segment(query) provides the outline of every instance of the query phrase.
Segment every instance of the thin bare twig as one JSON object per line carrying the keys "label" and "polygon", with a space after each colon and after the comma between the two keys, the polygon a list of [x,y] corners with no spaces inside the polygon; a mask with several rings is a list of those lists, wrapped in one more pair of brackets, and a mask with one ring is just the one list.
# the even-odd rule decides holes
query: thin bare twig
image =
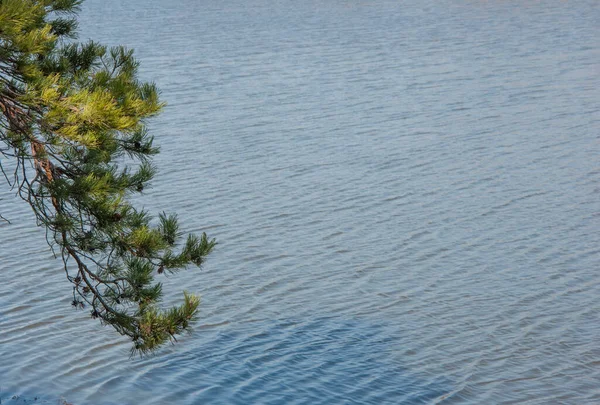
{"label": "thin bare twig", "polygon": [[0,214],[0,220],[2,220],[8,223],[9,224],[11,224],[10,220],[8,220],[8,219],[4,217]]}

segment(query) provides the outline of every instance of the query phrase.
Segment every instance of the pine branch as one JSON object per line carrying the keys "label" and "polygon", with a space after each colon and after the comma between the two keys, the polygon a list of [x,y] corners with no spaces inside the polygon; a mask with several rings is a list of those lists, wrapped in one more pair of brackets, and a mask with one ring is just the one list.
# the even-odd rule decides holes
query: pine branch
{"label": "pine branch", "polygon": [[[15,161],[12,182],[0,164],[0,169],[11,188],[16,186],[18,195],[32,207],[38,225],[44,228],[50,249],[59,248],[67,280],[72,283],[73,307],[89,309],[90,314],[132,340],[133,352],[146,353],[169,341],[175,341],[178,334],[188,331],[197,311],[199,299],[185,292],[181,306],[165,310],[159,309],[163,286],[153,278],[165,271],[174,272],[192,265],[201,266],[216,244],[205,235],[189,235],[183,244],[176,215],[160,213],[158,226],[150,226],[152,219],[145,211],[136,209],[129,201],[130,196],[143,192],[156,173],[150,158],[158,152],[145,126],[145,120],[159,112],[163,105],[153,84],[139,82],[136,76],[138,65],[131,50],[119,47],[109,49],[94,42],[64,44],[60,40],[75,35],[76,20],[65,17],[75,12],[81,1],[75,0],[23,0],[0,2],[0,139],[2,156]],[[135,169],[117,166],[117,158],[127,155]]]}

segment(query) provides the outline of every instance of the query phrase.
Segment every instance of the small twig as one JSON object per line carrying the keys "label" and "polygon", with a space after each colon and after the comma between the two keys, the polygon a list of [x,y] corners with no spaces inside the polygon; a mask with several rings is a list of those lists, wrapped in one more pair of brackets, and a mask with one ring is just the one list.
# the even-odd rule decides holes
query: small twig
{"label": "small twig", "polygon": [[12,190],[13,185],[7,175],[5,171],[3,166],[2,165],[0,161],[0,170],[4,176],[4,177],[8,183]]}
{"label": "small twig", "polygon": [[2,220],[8,223],[9,224],[11,224],[10,220],[8,220],[8,219],[4,217],[0,214],[0,220]]}

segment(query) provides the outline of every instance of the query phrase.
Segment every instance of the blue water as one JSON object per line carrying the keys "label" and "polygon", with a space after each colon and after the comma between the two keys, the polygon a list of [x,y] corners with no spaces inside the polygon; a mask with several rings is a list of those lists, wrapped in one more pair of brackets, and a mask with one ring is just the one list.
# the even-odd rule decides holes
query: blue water
{"label": "blue water", "polygon": [[[177,390],[164,399],[168,402],[235,404],[262,403],[269,404],[289,404],[312,403],[316,404],[339,403],[357,404],[367,402],[379,403],[388,401],[392,398],[399,402],[416,403],[426,403],[445,394],[451,386],[442,377],[418,376],[401,367],[399,362],[393,360],[394,354],[389,342],[402,337],[385,334],[384,327],[357,322],[321,318],[310,320],[288,320],[284,322],[262,322],[235,329],[225,327],[213,334],[200,353],[196,350],[183,348],[159,369],[148,373],[139,382],[138,388],[144,389],[153,386],[166,372],[175,379],[195,381],[192,388],[182,392]],[[127,390],[126,385],[117,388]]]}
{"label": "blue water", "polygon": [[593,1],[319,1],[242,1],[86,0],[81,11],[81,38],[135,47],[143,79],[156,81],[168,106],[149,126],[163,152],[155,160],[160,174],[139,202],[152,212],[176,211],[188,232],[204,231],[221,242],[202,270],[182,272],[165,280],[166,302],[177,301],[182,287],[202,294],[201,316],[194,332],[150,358],[127,360],[129,343],[69,306],[70,287],[25,206],[0,184],[0,213],[13,223],[0,226],[0,399],[10,404],[12,395],[54,403],[61,397],[74,404],[577,404],[600,404],[600,232],[600,40],[600,3]]}

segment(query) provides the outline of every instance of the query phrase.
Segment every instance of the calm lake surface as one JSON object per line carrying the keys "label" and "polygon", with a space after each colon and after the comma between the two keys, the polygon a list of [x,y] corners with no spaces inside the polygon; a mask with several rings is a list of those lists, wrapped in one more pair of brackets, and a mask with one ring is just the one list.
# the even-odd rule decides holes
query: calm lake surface
{"label": "calm lake surface", "polygon": [[188,232],[206,232],[221,242],[202,270],[191,269],[165,280],[166,302],[178,299],[182,287],[202,294],[201,316],[194,333],[150,358],[127,360],[130,343],[70,306],[71,289],[26,206],[0,181],[0,213],[13,222],[0,224],[0,399],[10,405],[12,395],[54,404],[60,396],[76,404],[599,404],[600,396],[600,1],[495,1],[423,0],[323,1],[86,0],[81,13],[81,39],[132,46],[141,62],[141,77],[157,82],[169,107],[150,126],[162,150],[156,161],[160,174],[139,202],[152,212],[176,211]]}

